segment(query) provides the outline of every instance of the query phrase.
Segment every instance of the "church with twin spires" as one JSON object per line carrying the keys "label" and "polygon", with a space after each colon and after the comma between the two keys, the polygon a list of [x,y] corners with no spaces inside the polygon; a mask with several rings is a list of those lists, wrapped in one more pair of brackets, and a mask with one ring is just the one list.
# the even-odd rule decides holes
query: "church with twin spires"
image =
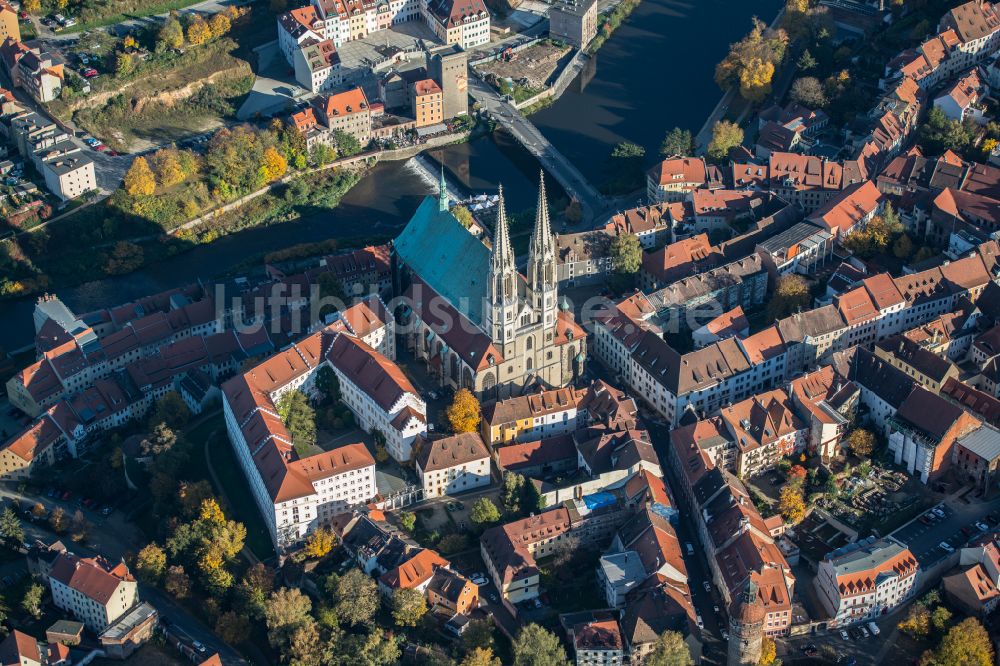
{"label": "church with twin spires", "polygon": [[511,242],[501,186],[492,245],[474,235],[451,213],[443,172],[438,197],[427,196],[393,244],[393,264],[396,295],[404,297],[398,313],[408,349],[424,362],[443,387],[468,388],[484,400],[517,396],[530,389],[566,386],[582,373],[586,355],[586,334],[565,303],[559,300],[556,264],[556,245],[551,230],[543,176],[540,181],[536,218],[530,241],[525,275],[518,270]]}

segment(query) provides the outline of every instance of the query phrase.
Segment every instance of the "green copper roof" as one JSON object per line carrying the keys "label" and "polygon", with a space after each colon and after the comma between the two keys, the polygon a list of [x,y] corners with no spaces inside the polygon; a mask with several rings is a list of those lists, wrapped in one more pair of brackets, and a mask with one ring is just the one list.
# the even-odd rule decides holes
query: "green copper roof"
{"label": "green copper roof", "polygon": [[427,195],[393,245],[397,256],[426,283],[478,326],[482,324],[482,307],[486,292],[490,256],[487,247],[466,229],[449,211],[440,211],[437,197]]}

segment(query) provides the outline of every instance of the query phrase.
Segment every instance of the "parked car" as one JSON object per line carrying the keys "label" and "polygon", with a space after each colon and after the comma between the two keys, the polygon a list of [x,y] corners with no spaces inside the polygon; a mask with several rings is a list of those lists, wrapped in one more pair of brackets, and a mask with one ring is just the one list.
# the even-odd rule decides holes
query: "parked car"
{"label": "parked car", "polygon": [[946,514],[945,513],[943,509],[940,506],[932,508],[932,512],[935,514],[940,518],[944,518]]}
{"label": "parked car", "polygon": [[29,16],[27,12],[22,10],[23,11],[20,11],[18,15],[21,20],[24,21],[28,20]]}
{"label": "parked car", "polygon": [[839,633],[840,633],[841,638],[846,641],[850,640],[850,638],[847,632],[847,631],[842,629]]}
{"label": "parked car", "polygon": [[690,557],[694,555],[694,550],[693,545],[689,542],[688,541],[685,545],[687,553]]}
{"label": "parked car", "polygon": [[804,655],[808,657],[814,657],[819,653],[817,648],[814,644],[810,644],[805,646],[802,650]]}
{"label": "parked car", "polygon": [[696,614],[696,623],[699,628],[703,630],[704,629],[704,625],[703,620],[700,614]]}
{"label": "parked car", "polygon": [[982,522],[978,522],[974,524],[978,530],[982,532],[986,532],[990,529],[988,525]]}
{"label": "parked car", "polygon": [[65,27],[71,27],[75,25],[77,23],[75,19],[71,18],[67,18],[63,23],[64,28]]}
{"label": "parked car", "polygon": [[82,71],[82,75],[86,78],[92,78],[98,76],[98,71],[92,67],[88,67]]}
{"label": "parked car", "polygon": [[65,491],[62,496],[62,500],[67,501],[73,498],[73,493],[70,491]]}
{"label": "parked car", "polygon": [[711,592],[711,586],[710,582],[706,580],[703,583],[704,590],[707,592]]}
{"label": "parked car", "polygon": [[203,653],[206,652],[206,647],[199,641],[195,640],[192,644],[195,649],[199,652]]}
{"label": "parked car", "polygon": [[877,636],[880,634],[880,630],[874,621],[870,621],[872,622],[868,622],[867,626],[873,636]]}
{"label": "parked car", "polygon": [[948,542],[944,541],[939,543],[939,547],[949,553],[952,553],[956,550]]}

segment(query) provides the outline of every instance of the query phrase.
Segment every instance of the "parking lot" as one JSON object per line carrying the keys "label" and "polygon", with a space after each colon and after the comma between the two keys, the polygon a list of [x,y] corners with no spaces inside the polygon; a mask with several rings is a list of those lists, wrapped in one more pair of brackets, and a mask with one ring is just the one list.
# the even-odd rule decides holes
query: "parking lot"
{"label": "parking lot", "polygon": [[[977,522],[989,529],[997,529],[1000,524],[1000,499],[985,503],[967,504],[956,498],[952,498],[935,506],[932,511],[928,511],[892,533],[892,536],[906,544],[924,569],[932,567],[957,549],[963,546],[972,538],[984,532],[975,526]],[[928,515],[934,513],[934,518]]]}

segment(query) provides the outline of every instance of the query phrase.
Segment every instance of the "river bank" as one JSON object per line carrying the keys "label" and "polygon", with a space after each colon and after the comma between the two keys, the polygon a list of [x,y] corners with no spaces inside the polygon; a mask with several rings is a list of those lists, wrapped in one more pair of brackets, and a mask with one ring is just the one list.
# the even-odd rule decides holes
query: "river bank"
{"label": "river bank", "polygon": [[[780,0],[703,0],[697,4],[672,0],[643,0],[595,56],[588,59],[581,75],[554,104],[531,116],[538,129],[587,176],[597,183],[607,177],[607,159],[614,145],[627,140],[645,147],[649,156],[655,155],[665,132],[673,126],[698,128],[721,96],[712,79],[714,65],[726,55],[730,43],[745,35],[752,15],[772,16],[781,5]],[[423,199],[435,189],[410,161],[379,163],[344,195],[336,209],[306,209],[295,219],[261,228],[249,228],[193,247],[124,276],[110,276],[58,290],[60,297],[74,310],[84,312],[118,304],[190,282],[223,274],[249,258],[298,243],[397,234]],[[470,193],[494,192],[502,182],[510,211],[534,207],[540,163],[505,133],[500,132],[425,151],[425,157],[445,166],[449,180]],[[0,328],[0,344],[9,350],[31,344],[34,296],[0,302],[0,317],[7,325]],[[546,180],[553,198],[564,196],[551,177]],[[679,61],[684,67],[665,66]]]}

